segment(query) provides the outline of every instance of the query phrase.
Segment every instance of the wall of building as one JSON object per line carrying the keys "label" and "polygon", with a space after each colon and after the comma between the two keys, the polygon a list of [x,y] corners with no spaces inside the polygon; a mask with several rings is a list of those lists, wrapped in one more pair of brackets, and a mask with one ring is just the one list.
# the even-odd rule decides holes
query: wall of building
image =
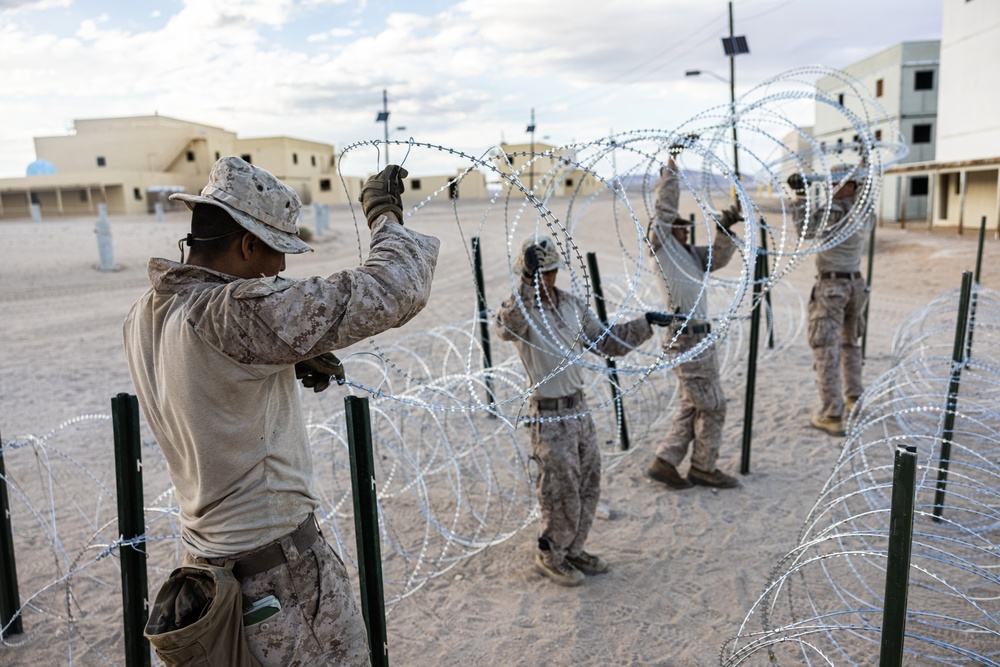
{"label": "wall of building", "polygon": [[943,10],[941,52],[941,85],[936,159],[940,161],[972,160],[1000,156],[1000,89],[996,63],[1000,62],[1000,3],[993,0],[943,0]]}

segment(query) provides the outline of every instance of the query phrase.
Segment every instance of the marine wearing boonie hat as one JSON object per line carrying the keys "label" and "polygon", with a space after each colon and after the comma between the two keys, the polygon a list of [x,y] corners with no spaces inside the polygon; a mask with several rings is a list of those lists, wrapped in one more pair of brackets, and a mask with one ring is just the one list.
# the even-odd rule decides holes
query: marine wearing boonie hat
{"label": "marine wearing boonie hat", "polygon": [[267,171],[234,156],[227,156],[218,160],[211,170],[208,183],[202,190],[200,195],[172,194],[169,199],[183,201],[192,211],[197,204],[208,204],[224,209],[241,226],[259,238],[268,246],[281,253],[296,254],[314,250],[299,238],[297,223],[301,202],[296,192]]}
{"label": "marine wearing boonie hat", "polygon": [[528,237],[523,241],[520,253],[515,262],[515,267],[518,271],[523,273],[525,268],[525,255],[533,251],[535,261],[527,263],[536,265],[538,271],[544,272],[566,267],[555,241],[549,236],[532,236]]}

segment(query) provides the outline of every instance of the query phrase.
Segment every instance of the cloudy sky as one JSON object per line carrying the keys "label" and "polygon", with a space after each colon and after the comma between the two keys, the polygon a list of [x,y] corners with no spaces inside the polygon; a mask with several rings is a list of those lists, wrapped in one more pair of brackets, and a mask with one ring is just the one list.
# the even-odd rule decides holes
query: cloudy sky
{"label": "cloudy sky", "polygon": [[[728,80],[728,62],[719,39],[728,33],[728,3],[724,0],[418,0],[0,0],[0,69],[5,83],[0,105],[0,177],[20,176],[35,157],[32,137],[68,134],[75,118],[160,114],[222,127],[244,137],[283,135],[326,142],[341,148],[353,142],[383,137],[383,125],[374,121],[382,105],[382,89],[388,89],[392,139],[414,139],[479,155],[499,141],[527,142],[526,126],[534,108],[538,138],[554,144],[591,140],[613,131],[674,128],[703,110],[728,101],[728,84],[709,75],[684,77],[685,70],[702,69]],[[737,94],[787,70],[813,64],[840,67],[902,41],[939,38],[942,9],[942,0],[734,0],[735,34],[747,36],[751,52],[736,59]]]}

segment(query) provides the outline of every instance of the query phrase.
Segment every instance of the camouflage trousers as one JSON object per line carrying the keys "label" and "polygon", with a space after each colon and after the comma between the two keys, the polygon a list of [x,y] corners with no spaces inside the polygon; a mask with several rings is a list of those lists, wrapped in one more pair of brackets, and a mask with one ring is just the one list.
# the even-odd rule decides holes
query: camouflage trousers
{"label": "camouflage trousers", "polygon": [[532,449],[532,458],[539,467],[536,485],[541,514],[538,552],[546,565],[557,566],[568,556],[579,556],[592,526],[600,494],[601,456],[594,423],[589,414],[577,414],[588,410],[585,403],[567,409],[539,411],[534,405],[528,409],[528,419],[560,417],[570,417],[556,421],[530,421],[528,426]]}
{"label": "camouflage trousers", "polygon": [[[726,400],[720,381],[714,348],[709,348],[691,360],[673,368],[679,382],[679,406],[664,439],[657,448],[656,456],[677,468],[685,457],[692,442],[691,466],[708,473],[715,469],[720,448],[726,413]],[[695,336],[683,335],[678,339],[678,347],[683,351],[693,346],[697,340]]]}
{"label": "camouflage trousers", "polygon": [[[280,540],[287,562],[264,572],[243,579],[241,583],[244,606],[273,594],[281,603],[281,611],[258,623],[244,627],[244,633],[250,653],[264,667],[304,667],[308,665],[331,665],[355,667],[370,667],[366,627],[346,569],[342,560],[321,535],[310,547],[300,553],[290,538],[286,536]],[[215,565],[223,565],[226,559],[194,559],[188,555],[185,562],[208,562]]]}
{"label": "camouflage trousers", "polygon": [[809,316],[808,337],[813,353],[815,375],[821,403],[819,416],[843,418],[845,410],[844,396],[856,398],[863,393],[861,348],[859,341],[865,330],[864,309],[867,299],[867,286],[863,278],[829,278],[818,280],[813,287],[808,307]]}

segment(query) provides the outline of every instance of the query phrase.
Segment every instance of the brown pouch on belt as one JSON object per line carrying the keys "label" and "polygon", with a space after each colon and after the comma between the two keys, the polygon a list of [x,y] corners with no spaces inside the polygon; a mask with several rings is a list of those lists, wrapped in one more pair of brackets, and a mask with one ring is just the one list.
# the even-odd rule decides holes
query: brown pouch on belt
{"label": "brown pouch on belt", "polygon": [[157,593],[144,633],[154,647],[157,657],[167,666],[210,667],[225,665],[236,667],[260,667],[260,663],[250,654],[243,632],[242,588],[230,568],[192,563],[175,569],[170,575]]}

